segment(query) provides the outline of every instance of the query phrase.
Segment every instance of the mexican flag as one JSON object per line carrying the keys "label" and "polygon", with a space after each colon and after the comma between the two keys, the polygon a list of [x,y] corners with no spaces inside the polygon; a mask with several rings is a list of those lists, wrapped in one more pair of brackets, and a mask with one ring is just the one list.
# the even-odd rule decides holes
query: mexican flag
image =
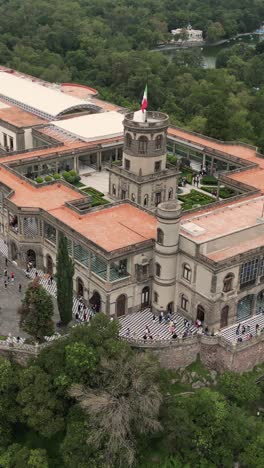
{"label": "mexican flag", "polygon": [[141,109],[143,113],[147,108],[148,106],[147,95],[147,86],[146,84],[143,97],[141,105]]}

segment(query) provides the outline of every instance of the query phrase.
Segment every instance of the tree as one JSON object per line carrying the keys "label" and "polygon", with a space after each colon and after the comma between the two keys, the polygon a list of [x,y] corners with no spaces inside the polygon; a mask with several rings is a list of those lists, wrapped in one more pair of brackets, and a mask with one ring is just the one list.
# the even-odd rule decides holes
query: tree
{"label": "tree", "polygon": [[255,377],[250,374],[245,373],[243,374],[237,374],[230,372],[226,372],[220,376],[219,383],[221,392],[231,401],[240,405],[246,404],[248,407],[248,404],[256,402],[259,400],[261,394],[261,390],[259,386],[255,382]]}
{"label": "tree", "polygon": [[33,336],[37,340],[43,340],[44,335],[52,335],[54,328],[52,318],[54,311],[53,303],[51,297],[39,283],[38,279],[36,279],[29,284],[25,296],[22,302],[22,305],[19,310],[21,316],[20,321],[20,325],[23,330]]}
{"label": "tree", "polygon": [[71,397],[77,400],[87,417],[87,423],[89,427],[89,435],[87,441],[88,447],[94,447],[95,452],[100,450],[104,461],[110,467],[132,466],[135,460],[136,445],[135,447],[135,435],[152,433],[162,429],[158,419],[160,406],[162,398],[159,388],[155,381],[158,368],[156,361],[149,354],[135,354],[125,350],[116,360],[102,360],[98,376],[98,388],[91,388],[81,385],[73,385],[69,392]]}
{"label": "tree", "polygon": [[73,293],[73,284],[74,266],[73,262],[68,253],[67,240],[65,236],[60,232],[59,241],[58,251],[57,258],[57,300],[60,317],[63,324],[67,325],[72,319]]}
{"label": "tree", "polygon": [[40,449],[35,449],[31,450],[16,443],[9,446],[7,450],[3,453],[0,453],[0,467],[3,468],[48,468],[48,462],[47,457],[46,450]]}
{"label": "tree", "polygon": [[221,23],[217,22],[213,23],[211,21],[211,25],[210,23],[207,30],[207,38],[209,42],[213,42],[217,41],[222,38],[225,34],[225,33],[224,29]]}
{"label": "tree", "polygon": [[64,429],[64,419],[63,414],[64,408],[62,399],[57,398],[55,385],[53,385],[52,378],[44,371],[34,364],[20,371],[19,378],[19,391],[17,397],[17,401],[21,409],[21,422],[25,423],[31,428],[46,437],[50,437],[60,431]]}
{"label": "tree", "polygon": [[19,410],[16,401],[17,387],[15,370],[12,364],[7,360],[1,357],[0,360],[0,446],[4,446],[8,444],[11,440],[12,428],[13,424],[17,421],[19,414]]}
{"label": "tree", "polygon": [[262,468],[263,466],[264,454],[264,433],[262,429],[262,432],[253,440],[248,444],[245,446],[245,450],[242,454],[240,458],[241,464],[242,467],[249,468]]}

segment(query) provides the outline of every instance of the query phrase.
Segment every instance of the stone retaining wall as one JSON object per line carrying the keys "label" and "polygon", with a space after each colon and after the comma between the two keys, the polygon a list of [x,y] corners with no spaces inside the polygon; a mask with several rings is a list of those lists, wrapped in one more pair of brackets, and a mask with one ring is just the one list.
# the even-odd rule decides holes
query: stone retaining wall
{"label": "stone retaining wall", "polygon": [[[150,342],[146,343],[140,342],[130,342],[130,345],[135,349],[143,351],[149,351],[157,356],[162,367],[170,369],[184,368],[196,361],[198,355],[201,361],[207,368],[222,372],[226,370],[237,372],[243,372],[252,370],[255,366],[264,362],[264,334],[253,338],[249,341],[233,345],[220,336],[211,337],[203,336],[196,336],[171,342]],[[13,344],[9,345],[0,342],[0,355],[6,358],[25,366],[29,359],[38,355],[40,351],[51,344],[50,342],[39,346],[27,345],[19,345]]]}

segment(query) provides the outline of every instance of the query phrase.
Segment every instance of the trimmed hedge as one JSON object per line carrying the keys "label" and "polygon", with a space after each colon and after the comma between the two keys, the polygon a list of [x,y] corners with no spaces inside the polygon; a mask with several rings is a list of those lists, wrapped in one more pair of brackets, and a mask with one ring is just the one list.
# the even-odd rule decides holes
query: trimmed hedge
{"label": "trimmed hedge", "polygon": [[[219,191],[219,194],[220,198],[225,199],[232,197],[236,195],[236,193],[233,189],[226,187],[221,187]],[[214,193],[212,192],[216,191],[216,188],[212,187],[210,187],[202,186],[201,189],[209,193]]]}
{"label": "trimmed hedge", "polygon": [[105,205],[109,203],[109,201],[103,198],[104,194],[101,192],[91,187],[87,187],[87,188],[81,190],[91,196],[92,200],[92,207],[103,205]]}
{"label": "trimmed hedge", "polygon": [[203,185],[216,185],[218,184],[218,180],[213,176],[207,175],[208,176],[204,176],[201,180],[200,183]]}
{"label": "trimmed hedge", "polygon": [[53,176],[54,179],[57,180],[61,179],[61,175],[57,173],[54,173]]}
{"label": "trimmed hedge", "polygon": [[45,181],[48,182],[52,181],[53,178],[49,175],[48,175],[46,176],[45,177]]}

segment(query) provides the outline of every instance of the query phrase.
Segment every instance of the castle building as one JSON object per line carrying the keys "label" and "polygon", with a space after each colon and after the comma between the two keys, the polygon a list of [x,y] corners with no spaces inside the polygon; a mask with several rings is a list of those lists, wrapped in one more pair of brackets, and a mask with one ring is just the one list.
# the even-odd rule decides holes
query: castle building
{"label": "castle building", "polygon": [[109,193],[114,200],[121,200],[128,199],[148,209],[155,209],[159,203],[175,199],[177,190],[177,177],[179,173],[174,166],[169,166],[167,162],[167,132],[169,120],[167,115],[159,112],[140,112],[126,114],[124,120],[124,146],[121,166],[112,165],[109,171]]}
{"label": "castle building", "polygon": [[[53,106],[48,107],[44,98],[49,85],[38,83],[38,92],[29,93],[30,85],[35,90],[36,83],[14,71],[16,79],[28,81],[26,86],[13,90],[6,71],[0,71],[0,140],[2,144],[0,155],[0,248],[7,247],[9,259],[24,269],[29,262],[48,274],[55,274],[59,232],[67,237],[69,254],[75,262],[74,291],[99,310],[111,316],[119,316],[149,308],[155,313],[162,311],[175,311],[194,320],[198,318],[215,331],[264,310],[264,222],[263,217],[264,195],[264,161],[255,148],[241,143],[224,143],[168,125],[168,116],[158,112],[148,112],[146,122],[133,113],[124,114],[124,110],[116,109],[94,97],[80,100],[80,94],[88,91],[84,88],[71,86],[71,92],[76,92],[74,103],[63,99],[64,92],[51,88],[54,99]],[[214,203],[184,212],[177,198],[178,169],[166,166],[167,143],[174,154],[218,172],[219,182],[218,193],[222,183],[236,191],[231,199],[215,199]],[[109,167],[109,192],[113,203],[92,208],[90,196],[62,180],[54,180],[37,184],[32,174],[39,175],[69,168],[78,169],[79,165],[92,165],[100,169]],[[112,165],[113,161],[122,159],[122,166]],[[1,81],[1,72],[7,75]]]}

